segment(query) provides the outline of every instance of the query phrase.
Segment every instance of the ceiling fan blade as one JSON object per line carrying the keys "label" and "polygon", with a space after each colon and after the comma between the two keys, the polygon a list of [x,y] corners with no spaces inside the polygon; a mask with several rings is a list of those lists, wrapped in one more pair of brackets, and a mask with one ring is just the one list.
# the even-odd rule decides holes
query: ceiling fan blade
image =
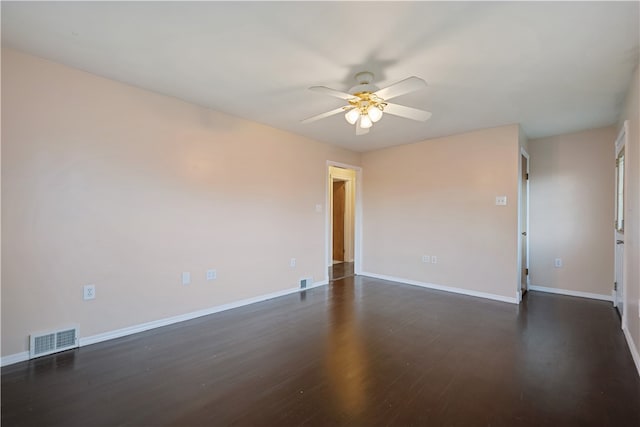
{"label": "ceiling fan blade", "polygon": [[345,111],[348,107],[339,107],[339,108],[323,113],[311,117],[303,120],[302,119],[301,123],[308,123],[312,122],[331,116]]}
{"label": "ceiling fan blade", "polygon": [[422,110],[397,104],[387,103],[383,110],[385,114],[386,113],[397,116],[414,120],[421,121],[425,121],[429,119],[432,115],[432,113]]}
{"label": "ceiling fan blade", "polygon": [[356,98],[352,95],[351,94],[339,91],[323,86],[313,86],[308,89],[317,92],[322,93],[341,99],[348,100]]}
{"label": "ceiling fan blade", "polygon": [[379,90],[375,92],[375,95],[385,100],[391,99],[398,96],[415,91],[425,88],[427,84],[423,79],[413,76]]}
{"label": "ceiling fan blade", "polygon": [[369,132],[369,128],[362,128],[360,125],[360,121],[359,119],[356,125],[356,135],[358,136],[366,134]]}

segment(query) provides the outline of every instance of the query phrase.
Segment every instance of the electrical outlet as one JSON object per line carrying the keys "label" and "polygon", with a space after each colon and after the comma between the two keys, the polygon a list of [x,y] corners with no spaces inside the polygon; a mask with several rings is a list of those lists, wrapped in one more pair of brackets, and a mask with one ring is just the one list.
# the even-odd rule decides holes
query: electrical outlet
{"label": "electrical outlet", "polygon": [[217,274],[216,270],[212,269],[206,271],[206,280],[209,281],[214,280],[217,278]]}
{"label": "electrical outlet", "polygon": [[321,213],[322,211],[322,205],[320,204],[316,204],[315,206],[315,210],[317,213]]}
{"label": "electrical outlet", "polygon": [[189,285],[191,281],[190,278],[190,272],[183,272],[182,275],[182,285]]}
{"label": "electrical outlet", "polygon": [[290,262],[290,266],[291,268],[295,268],[296,266],[296,258],[291,258]]}
{"label": "electrical outlet", "polygon": [[506,206],[507,204],[507,196],[496,196],[496,198],[495,202],[496,206]]}
{"label": "electrical outlet", "polygon": [[91,285],[87,285],[83,286],[83,299],[86,300],[90,300],[95,299],[96,293],[95,289],[95,285],[89,284]]}
{"label": "electrical outlet", "polygon": [[556,258],[554,262],[554,264],[555,268],[559,268],[563,267],[563,263],[561,258]]}
{"label": "electrical outlet", "polygon": [[425,263],[430,263],[431,261],[430,256],[426,255],[423,255],[422,258],[422,262]]}
{"label": "electrical outlet", "polygon": [[436,264],[438,263],[438,259],[437,256],[431,256],[431,263]]}

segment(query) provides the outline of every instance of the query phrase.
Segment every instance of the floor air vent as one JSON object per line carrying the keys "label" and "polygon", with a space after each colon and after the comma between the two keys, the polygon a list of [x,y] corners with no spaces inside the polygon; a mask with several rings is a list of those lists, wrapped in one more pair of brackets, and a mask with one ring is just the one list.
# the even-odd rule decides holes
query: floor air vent
{"label": "floor air vent", "polygon": [[44,334],[32,335],[30,337],[30,358],[34,358],[77,347],[78,341],[78,334],[77,328],[72,328]]}
{"label": "floor air vent", "polygon": [[300,289],[305,289],[313,283],[313,281],[312,277],[307,277],[309,278],[304,278],[300,279]]}

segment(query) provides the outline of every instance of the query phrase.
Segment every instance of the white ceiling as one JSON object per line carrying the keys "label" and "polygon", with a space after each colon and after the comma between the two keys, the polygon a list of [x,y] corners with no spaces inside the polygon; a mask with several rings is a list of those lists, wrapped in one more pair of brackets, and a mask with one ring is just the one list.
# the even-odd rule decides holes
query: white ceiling
{"label": "white ceiling", "polygon": [[[612,124],[617,120],[639,54],[639,2],[253,2],[111,2],[15,3],[2,1],[2,44],[116,80],[360,152],[509,123],[520,123],[530,139]],[[428,81],[428,89],[396,98],[393,102],[431,111],[434,117],[423,123],[386,115],[367,135],[357,137],[340,114],[308,125],[299,120],[341,106],[341,101],[306,89],[316,84],[345,91],[355,84],[353,74],[365,70],[374,72],[380,88],[414,74]]]}

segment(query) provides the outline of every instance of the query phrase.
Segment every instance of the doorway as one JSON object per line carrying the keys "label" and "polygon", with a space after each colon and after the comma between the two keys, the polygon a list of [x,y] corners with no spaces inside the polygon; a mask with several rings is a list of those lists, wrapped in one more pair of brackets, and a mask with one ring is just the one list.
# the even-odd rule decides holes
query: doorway
{"label": "doorway", "polygon": [[622,328],[625,329],[626,325],[626,300],[624,270],[624,223],[625,195],[625,151],[627,132],[627,122],[625,121],[624,125],[616,141],[615,162],[616,162],[615,175],[615,202],[614,243],[614,306],[616,307],[621,319]]}
{"label": "doorway", "polygon": [[520,268],[519,287],[518,292],[521,300],[529,288],[529,246],[528,242],[529,224],[529,154],[523,149],[521,149],[520,168],[519,209],[519,216],[520,246],[519,250],[520,254],[519,262]]}
{"label": "doorway", "polygon": [[330,164],[328,168],[329,183],[328,187],[329,205],[329,235],[327,240],[329,244],[328,269],[328,280],[333,281],[354,275],[356,262],[356,222],[357,198],[356,190],[358,182],[356,178],[358,171],[342,165]]}
{"label": "doorway", "polygon": [[333,247],[332,254],[332,264],[336,264],[345,261],[345,219],[346,191],[346,181],[338,180],[334,178],[333,183],[333,209],[332,216],[333,230],[332,243]]}

